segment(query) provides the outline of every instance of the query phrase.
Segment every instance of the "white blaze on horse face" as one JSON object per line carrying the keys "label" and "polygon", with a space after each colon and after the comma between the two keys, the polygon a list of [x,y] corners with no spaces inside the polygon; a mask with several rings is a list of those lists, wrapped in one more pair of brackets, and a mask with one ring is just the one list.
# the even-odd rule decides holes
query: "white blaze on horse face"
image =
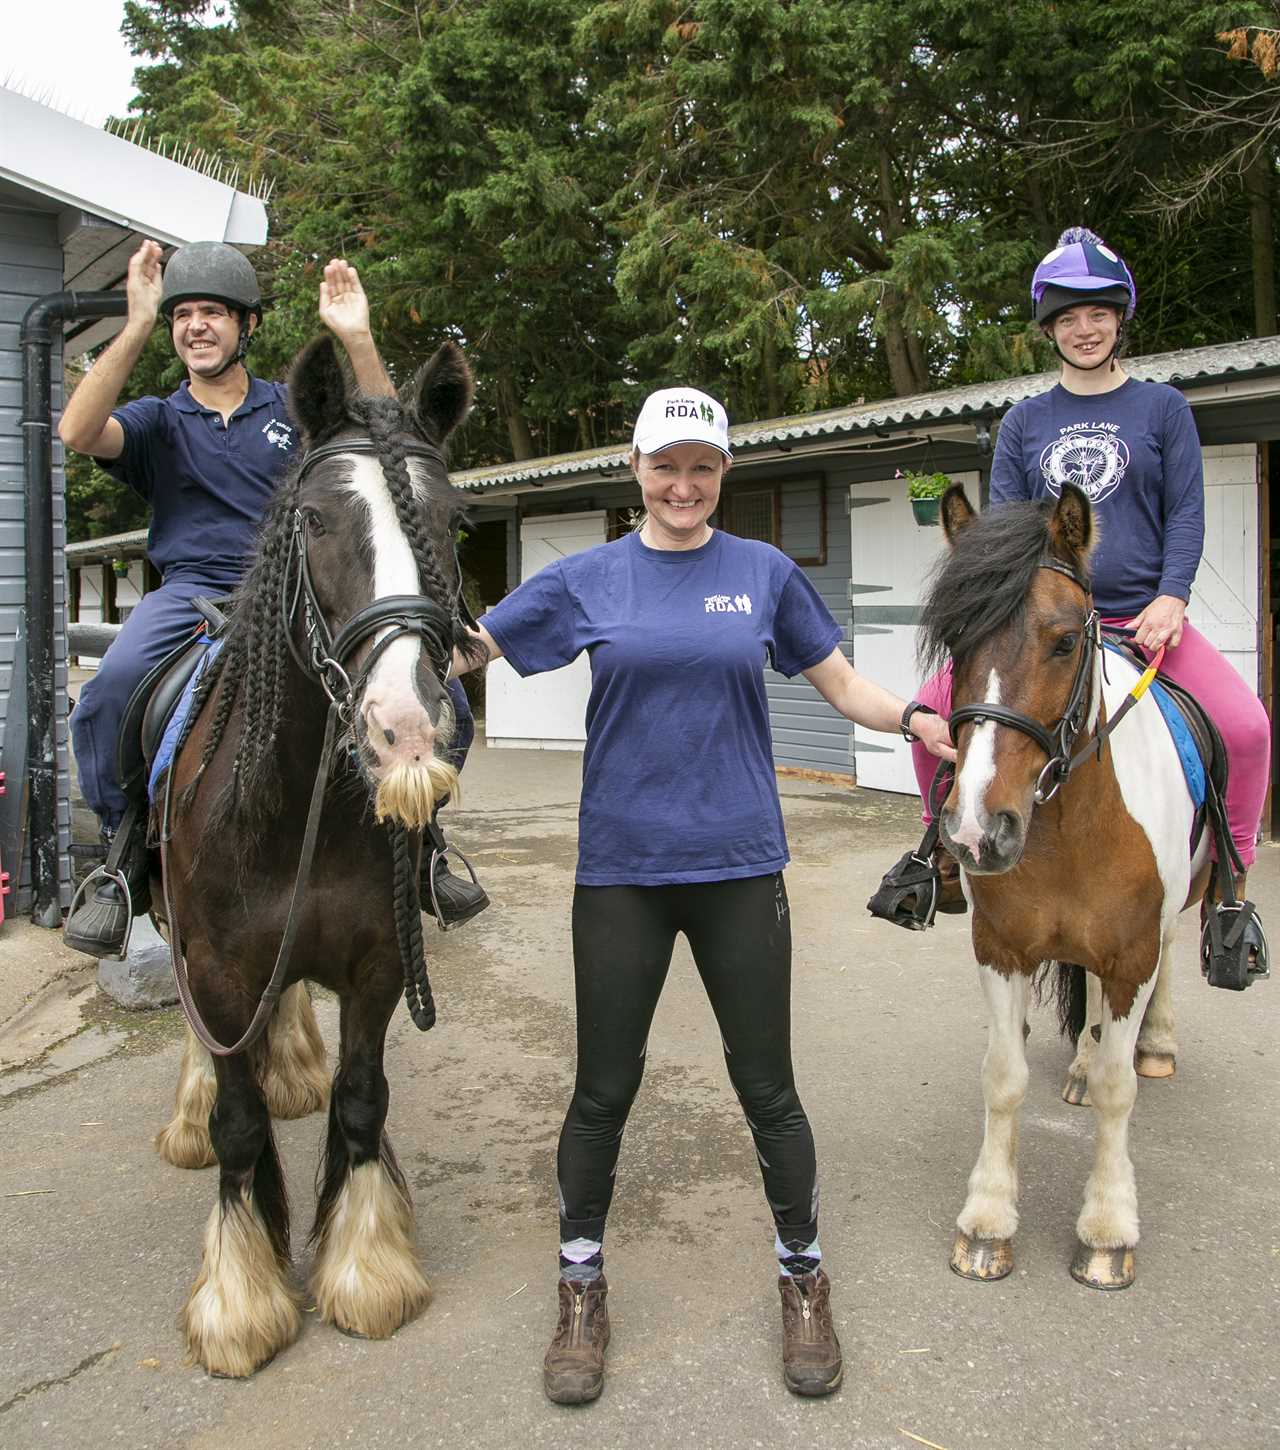
{"label": "white blaze on horse face", "polygon": [[[417,689],[415,677],[421,645],[417,636],[404,636],[394,641],[377,660],[364,690],[361,705],[370,743],[385,768],[398,764],[426,766],[434,752],[435,730]],[[373,567],[373,599],[397,595],[418,595],[421,591],[417,561],[402,529],[379,461],[371,456],[353,458],[353,473],[348,488],[363,500],[368,511]],[[389,630],[380,630],[374,640],[381,640]]]}
{"label": "white blaze on horse face", "polygon": [[[988,721],[970,725],[964,764],[957,781],[959,796],[956,826],[948,828],[948,834],[955,843],[968,849],[975,859],[980,855],[983,840],[987,833],[985,822],[989,819],[984,804],[985,796],[995,777],[995,722]],[[989,675],[984,704],[999,704],[1001,697],[999,675],[993,667]]]}

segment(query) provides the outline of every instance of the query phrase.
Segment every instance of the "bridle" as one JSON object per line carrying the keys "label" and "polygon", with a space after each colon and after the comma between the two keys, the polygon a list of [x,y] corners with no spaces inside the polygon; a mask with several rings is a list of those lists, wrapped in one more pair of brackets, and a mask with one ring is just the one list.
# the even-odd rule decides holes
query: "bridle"
{"label": "bridle", "polygon": [[1050,801],[1072,772],[1091,755],[1101,753],[1103,741],[1120,719],[1118,715],[1081,750],[1072,755],[1077,739],[1086,724],[1093,668],[1101,647],[1101,620],[1092,602],[1091,583],[1086,575],[1063,561],[1047,557],[1040,560],[1038,567],[1059,573],[1077,585],[1084,593],[1086,606],[1080,656],[1067,703],[1058,721],[1047,727],[1023,712],[995,703],[965,704],[953,710],[948,721],[954,740],[958,724],[991,722],[1004,725],[1030,737],[1049,758],[1038,778],[1034,796],[1036,805]]}
{"label": "bridle", "polygon": [[[282,593],[281,620],[291,654],[304,674],[320,683],[329,701],[324,736],[310,801],[289,909],[272,973],[252,1018],[239,1040],[229,1046],[219,1043],[203,1020],[191,992],[178,921],[167,849],[172,835],[172,785],[177,761],[169,767],[162,806],[160,838],[161,866],[171,957],[179,999],[193,1033],[212,1055],[227,1057],[247,1050],[264,1031],[282,991],[300,923],[299,905],[310,877],[324,800],[339,742],[338,724],[351,728],[356,701],[376,661],[395,639],[416,634],[429,651],[434,674],[443,686],[451,675],[454,632],[459,621],[476,626],[462,595],[462,577],[454,542],[456,588],[449,608],[424,595],[387,596],[358,611],[333,635],[313,587],[306,543],[306,524],[302,509],[295,506]],[[405,980],[405,997],[413,1022],[423,1031],[434,1025],[436,1014],[423,957],[418,889],[420,840],[414,843],[405,827],[391,827],[395,885],[394,910]],[[294,486],[299,487],[309,471],[323,460],[352,453],[378,455],[372,438],[330,442],[309,450],[303,457]],[[348,668],[351,657],[364,640],[384,629],[353,682]],[[405,454],[445,465],[442,453],[428,444],[415,442],[404,447]],[[306,649],[300,651],[294,629],[300,614]]]}
{"label": "bridle", "polygon": [[[352,724],[355,702],[378,659],[395,640],[410,635],[418,636],[428,651],[434,675],[444,685],[452,672],[453,637],[459,620],[475,626],[462,596],[462,577],[454,544],[456,589],[449,609],[426,595],[398,595],[379,598],[353,615],[334,636],[328,625],[314,590],[306,541],[306,522],[303,510],[295,506],[282,595],[282,623],[291,654],[302,672],[319,682],[346,725]],[[305,453],[294,486],[300,486],[309,471],[321,461],[353,453],[377,456],[377,447],[371,439],[355,439],[324,444]],[[353,682],[348,661],[366,639],[384,629]],[[423,458],[444,467],[443,454],[428,444],[416,442],[405,446],[406,456]],[[306,650],[299,649],[295,628],[300,613]]]}

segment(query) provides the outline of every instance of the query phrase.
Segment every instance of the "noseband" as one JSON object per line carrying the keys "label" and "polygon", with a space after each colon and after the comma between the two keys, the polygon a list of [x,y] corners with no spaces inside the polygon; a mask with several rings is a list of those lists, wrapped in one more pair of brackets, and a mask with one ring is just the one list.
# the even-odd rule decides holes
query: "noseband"
{"label": "noseband", "polygon": [[1089,756],[1102,747],[1102,735],[1073,757],[1072,750],[1084,725],[1089,683],[1093,663],[1101,646],[1100,618],[1092,605],[1090,580],[1077,570],[1059,560],[1044,558],[1038,566],[1062,574],[1082,589],[1088,608],[1084,621],[1081,652],[1067,705],[1056,723],[1048,727],[1022,712],[997,704],[985,703],[960,706],[950,714],[949,723],[953,738],[958,724],[992,722],[1009,727],[1031,738],[1049,759],[1037,781],[1034,797],[1036,804],[1043,804],[1052,799],[1073,770]]}
{"label": "noseband", "polygon": [[[334,636],[326,622],[312,583],[302,509],[295,507],[282,596],[282,611],[285,636],[294,659],[303,673],[318,680],[346,723],[350,725],[356,700],[378,659],[396,639],[415,634],[427,648],[435,676],[443,685],[451,674],[454,630],[459,619],[470,620],[461,593],[461,572],[454,547],[456,589],[450,610],[426,595],[394,595],[377,599],[351,617]],[[297,478],[298,486],[316,463],[354,453],[378,456],[373,440],[356,439],[326,444],[305,453]],[[349,659],[366,639],[384,629],[388,632],[375,644],[354,683],[348,672]],[[443,455],[430,445],[415,442],[405,447],[405,454],[445,465]],[[298,648],[294,626],[300,611],[306,654]]]}

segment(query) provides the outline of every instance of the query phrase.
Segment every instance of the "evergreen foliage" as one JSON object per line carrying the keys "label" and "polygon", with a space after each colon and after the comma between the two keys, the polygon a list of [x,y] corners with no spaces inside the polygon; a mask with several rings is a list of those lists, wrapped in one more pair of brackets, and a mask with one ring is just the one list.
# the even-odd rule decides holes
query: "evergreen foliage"
{"label": "evergreen foliage", "polygon": [[[1088,223],[1127,257],[1141,292],[1130,348],[1152,352],[1237,339],[1274,325],[1275,248],[1269,233],[1280,126],[1259,127],[1258,115],[1280,115],[1270,44],[1278,0],[1163,0],[1157,19],[1147,0],[1015,0],[996,8],[959,0],[271,0],[222,0],[209,17],[203,0],[128,0],[125,35],[141,61],[135,110],[156,131],[199,145],[274,181],[271,242],[254,259],[272,305],[250,358],[256,372],[275,377],[314,328],[319,269],[331,254],[355,261],[373,303],[376,335],[394,374],[403,377],[446,337],[462,343],[477,375],[477,408],[453,445],[457,467],[625,441],[638,399],[651,387],[687,380],[722,396],[734,418],[766,417],[1042,369],[1052,356],[1029,321],[1029,273],[1065,224]],[[139,391],[167,391],[174,365],[160,337],[134,379]],[[1217,126],[1190,124],[1214,96],[1231,102]],[[1247,140],[1245,165],[1214,164]]]}

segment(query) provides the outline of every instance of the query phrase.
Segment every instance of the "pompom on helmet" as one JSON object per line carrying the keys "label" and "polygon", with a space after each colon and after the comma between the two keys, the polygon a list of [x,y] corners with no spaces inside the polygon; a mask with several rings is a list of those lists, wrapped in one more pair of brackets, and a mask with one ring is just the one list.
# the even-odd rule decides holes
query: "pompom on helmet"
{"label": "pompom on helmet", "polygon": [[1137,292],[1132,275],[1122,258],[1110,249],[1101,238],[1087,228],[1073,226],[1062,233],[1055,248],[1041,260],[1033,275],[1031,290],[1035,321],[1048,331],[1053,319],[1064,310],[1085,303],[1100,303],[1115,306],[1121,315],[1115,348],[1095,366],[1114,365],[1115,356],[1122,342],[1124,323],[1135,315]]}
{"label": "pompom on helmet", "polygon": [[236,353],[214,377],[243,361],[250,343],[249,317],[255,315],[260,322],[263,312],[261,293],[254,269],[242,253],[228,244],[216,241],[197,241],[178,247],[164,268],[160,312],[171,326],[175,308],[184,301],[218,301],[240,314],[240,334]]}

